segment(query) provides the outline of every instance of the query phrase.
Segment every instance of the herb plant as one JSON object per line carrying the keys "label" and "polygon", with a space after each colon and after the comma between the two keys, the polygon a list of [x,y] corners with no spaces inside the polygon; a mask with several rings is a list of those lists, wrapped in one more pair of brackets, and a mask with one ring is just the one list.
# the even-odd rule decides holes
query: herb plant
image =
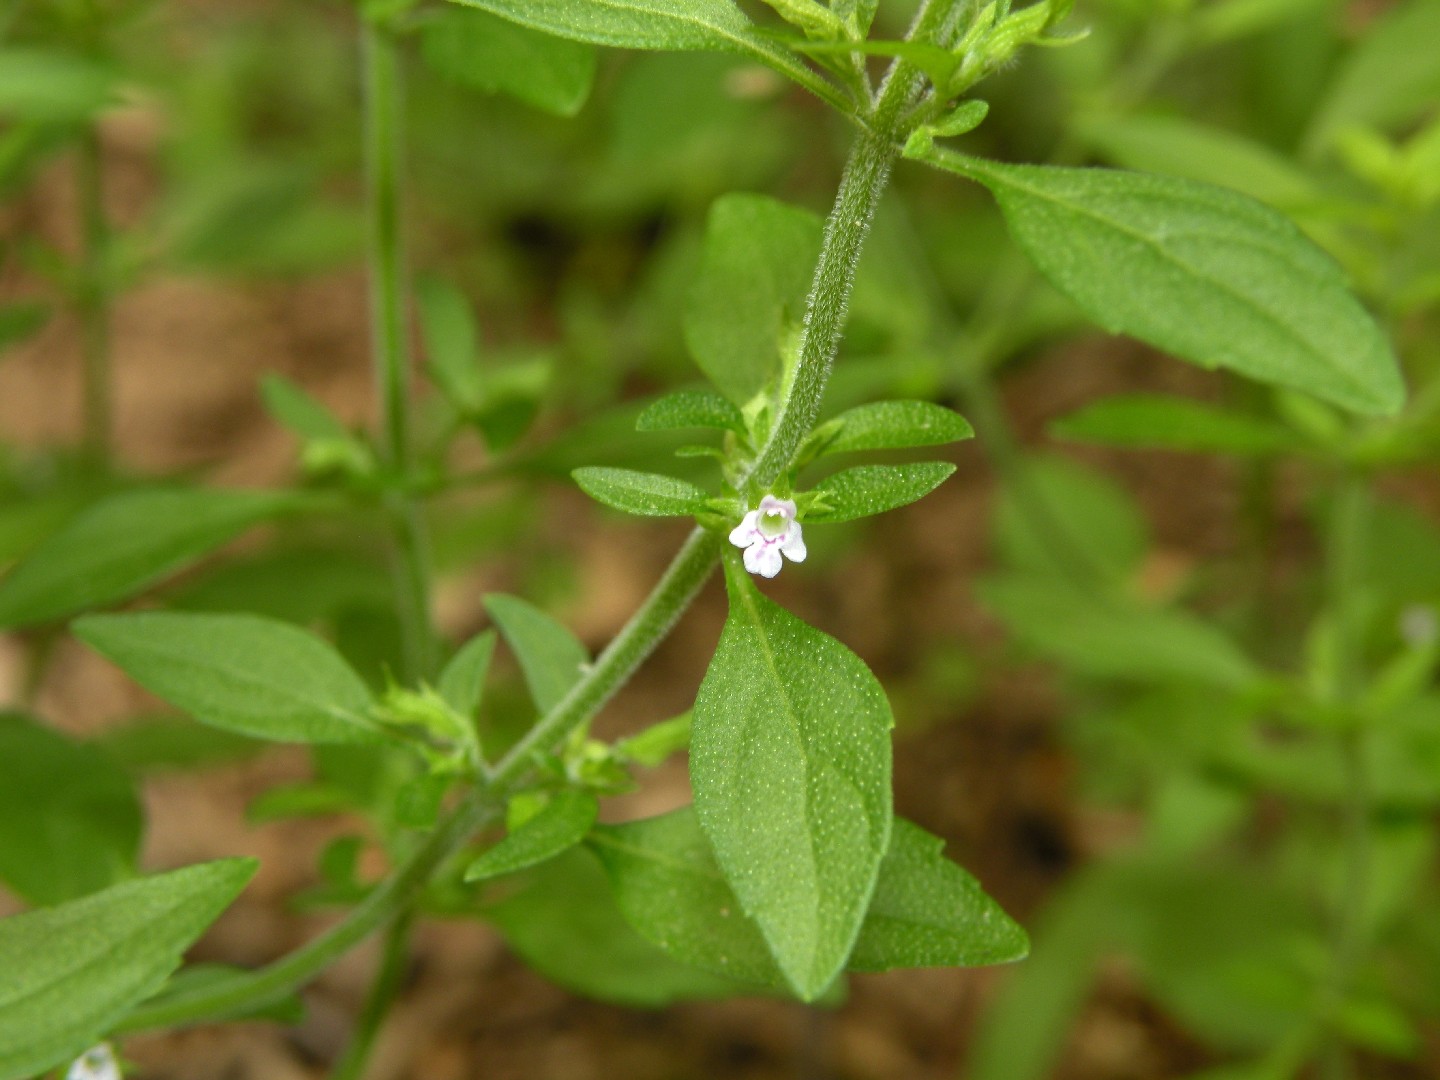
{"label": "herb plant", "polygon": [[[947,448],[975,433],[931,396],[966,402],[1004,494],[994,516],[999,565],[977,585],[981,600],[1015,637],[1063,673],[1080,759],[1117,785],[1116,802],[1139,806],[1145,838],[1102,855],[1050,903],[1026,961],[982,1021],[969,1075],[1042,1076],[1056,1055],[1097,958],[1116,947],[1138,958],[1147,987],[1215,1050],[1217,1077],[1283,1077],[1418,1053],[1440,940],[1420,916],[1437,802],[1434,573],[1410,572],[1440,538],[1371,481],[1381,471],[1432,463],[1436,452],[1433,259],[1409,235],[1435,235],[1436,83],[1411,51],[1439,28],[1433,0],[1410,0],[1339,66],[1306,137],[1315,163],[1339,153],[1369,194],[1332,194],[1238,137],[1137,111],[1165,71],[1197,52],[1285,28],[1287,5],[1132,5],[1096,13],[1094,42],[1063,0],[366,0],[346,11],[358,40],[362,93],[357,148],[317,103],[314,131],[259,150],[233,133],[169,163],[174,194],[158,219],[120,230],[106,218],[96,122],[152,5],[136,2],[22,4],[0,18],[1,193],[65,150],[77,164],[83,245],[31,258],[85,329],[85,440],[68,473],[29,485],[7,480],[0,615],[26,650],[34,684],[67,634],[229,746],[312,746],[315,780],[268,792],[252,810],[262,816],[347,812],[366,822],[324,855],[312,901],[345,910],[325,932],[258,969],[182,965],[184,953],[237,897],[256,869],[251,859],[141,873],[136,782],[113,751],[64,735],[19,706],[1,718],[0,880],[31,908],[0,921],[0,1080],[68,1068],[70,1077],[114,1077],[129,1033],[293,1014],[297,993],[357,944],[384,935],[384,956],[335,1077],[363,1075],[420,916],[482,917],[542,973],[582,993],[645,1008],[691,999],[765,995],[834,1005],[850,972],[1002,964],[1026,958],[1027,933],[944,851],[944,841],[893,812],[891,702],[867,664],[843,643],[788,611],[768,581],[799,591],[838,526],[911,505],[956,471]],[[483,347],[467,292],[410,251],[407,132],[426,125],[406,92],[423,78],[513,98],[582,131],[601,47],[788,80],[849,141],[824,218],[763,193],[713,191],[669,314],[703,378],[671,372],[639,412],[614,405],[620,364],[594,311],[572,302],[568,359],[586,375],[569,404],[602,415],[571,433],[538,430],[556,365],[533,345],[503,356]],[[206,273],[296,273],[346,258],[358,242],[356,214],[329,203],[321,180],[361,153],[375,415],[357,432],[296,382],[271,374],[260,389],[268,413],[298,440],[301,482],[279,491],[133,476],[114,461],[107,327],[116,294],[162,263]],[[1181,360],[1238,376],[1243,408],[1154,394],[1102,398],[1053,425],[1057,437],[1110,446],[1225,454],[1244,462],[1255,491],[1254,589],[1268,588],[1266,534],[1278,468],[1304,467],[1324,539],[1320,592],[1286,599],[1309,623],[1283,626],[1262,601],[1221,611],[1203,586],[1147,593],[1145,524],[1123,491],[1075,463],[1020,452],[992,385],[992,369],[1082,318]],[[438,629],[434,570],[446,513],[476,486],[510,485],[521,512],[557,472],[605,508],[690,523],[676,552],[636,525],[654,587],[595,656],[538,602],[492,592],[489,627],[461,642]],[[729,610],[689,712],[608,741],[591,726],[719,569]],[[930,168],[950,193],[970,182],[993,197],[1011,246],[976,247],[982,284],[961,305],[918,196],[881,205],[894,174]],[[1084,83],[1081,61],[1036,59],[1108,52],[1117,73],[1031,164],[985,138],[1029,69]],[[604,804],[686,749],[694,805],[620,821]],[[875,309],[922,310],[906,349],[865,366],[847,320]],[[1246,830],[1269,798],[1313,809],[1246,851]],[[0,347],[39,331],[46,309],[36,301],[0,306]],[[171,583],[252,529],[272,547]],[[861,264],[878,213],[892,251],[882,267]],[[346,534],[381,537],[385,584]],[[504,644],[529,704],[491,675]],[[184,726],[150,732],[180,757]],[[850,407],[827,407],[832,373]]]}

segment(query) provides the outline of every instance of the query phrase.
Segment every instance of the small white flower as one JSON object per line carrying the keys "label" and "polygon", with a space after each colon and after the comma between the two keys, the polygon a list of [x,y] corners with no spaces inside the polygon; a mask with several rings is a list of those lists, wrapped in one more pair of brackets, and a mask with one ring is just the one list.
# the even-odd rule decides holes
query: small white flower
{"label": "small white flower", "polygon": [[758,508],[747,512],[741,522],[729,535],[731,544],[744,549],[743,561],[748,572],[768,578],[776,577],[782,566],[782,554],[793,562],[803,562],[807,554],[802,535],[802,526],[795,520],[797,509],[794,501],[767,495],[761,499]]}
{"label": "small white flower", "polygon": [[121,1080],[121,1070],[109,1043],[100,1043],[84,1053],[71,1064],[65,1075],[65,1080]]}

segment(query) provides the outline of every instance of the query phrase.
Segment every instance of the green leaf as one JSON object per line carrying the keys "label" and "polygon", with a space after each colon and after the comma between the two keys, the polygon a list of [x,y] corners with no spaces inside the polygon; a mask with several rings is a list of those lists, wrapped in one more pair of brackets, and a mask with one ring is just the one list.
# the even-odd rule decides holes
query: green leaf
{"label": "green leaf", "polygon": [[541,610],[521,599],[500,594],[486,596],[483,604],[516,655],[535,704],[542,715],[553,709],[580,678],[590,659],[588,652],[569,630]]}
{"label": "green leaf", "polygon": [[729,430],[744,434],[745,425],[742,413],[727,399],[711,389],[681,391],[666,395],[648,404],[636,418],[635,426],[637,431],[666,431],[693,428],[712,428]]}
{"label": "green leaf", "polygon": [[688,482],[664,475],[617,468],[599,467],[585,467],[573,471],[572,476],[583,491],[598,501],[615,509],[643,516],[688,516],[703,510],[709,497],[704,490]]}
{"label": "green leaf", "polygon": [[621,48],[736,53],[768,65],[844,111],[853,111],[843,95],[830,83],[813,72],[781,44],[756,28],[732,0],[455,0],[463,5],[480,9],[548,34],[598,45]]}
{"label": "green leaf", "polygon": [[1043,275],[1107,331],[1130,335],[1203,367],[1224,367],[1257,380],[1298,389],[1360,413],[1390,415],[1402,406],[1405,392],[1396,359],[1376,323],[1350,291],[1342,269],[1281,214],[1249,198],[1218,188],[1179,179],[1104,169],[1004,165],[926,147],[913,141],[906,152],[985,184],[996,197],[1013,237]]}
{"label": "green leaf", "polygon": [[820,482],[813,490],[820,500],[805,515],[806,522],[828,523],[841,522],[885,512],[914,502],[932,491],[956,470],[952,463],[928,462],[903,465],[865,465],[840,471]]}
{"label": "green leaf", "polygon": [[0,786],[0,879],[31,904],[48,905],[86,895],[133,874],[143,826],[142,810],[132,780],[101,748],[74,740],[18,714],[0,712],[0,761],[4,761],[4,782]]}
{"label": "green leaf", "polygon": [[1081,574],[1120,582],[1137,570],[1149,546],[1148,528],[1138,506],[1126,491],[1102,473],[1060,456],[1043,456],[1024,460],[1002,493],[995,519],[995,542],[1003,561],[1011,568],[1073,581]]}
{"label": "green leaf", "polygon": [[1440,39],[1440,4],[1433,0],[1412,0],[1389,9],[1375,21],[1349,54],[1327,94],[1316,109],[1304,141],[1310,154],[1325,148],[1343,131],[1361,126],[1392,130],[1414,118],[1421,110],[1431,108],[1440,92],[1440,64],[1436,64],[1436,44]]}
{"label": "green leaf", "polygon": [[296,384],[280,375],[266,374],[261,383],[262,397],[267,410],[276,421],[306,439],[330,439],[349,440],[353,435],[329,409]]}
{"label": "green leaf", "polygon": [[590,844],[609,875],[615,899],[626,919],[640,934],[682,963],[759,987],[783,991],[787,985],[756,922],[747,916],[720,868],[693,810],[687,807],[662,815],[614,826],[596,826]]}
{"label": "green leaf", "polygon": [[0,920],[0,970],[6,973],[0,985],[0,1080],[23,1080],[74,1057],[107,1033],[136,1004],[158,990],[179,965],[182,954],[236,897],[255,871],[254,859],[228,859],[125,882],[85,898]]}
{"label": "green leaf", "polygon": [[425,340],[427,369],[435,384],[454,408],[463,415],[472,415],[484,404],[484,378],[479,365],[479,334],[469,300],[450,282],[427,276],[418,282],[416,292],[420,320]]}
{"label": "green leaf", "polygon": [[51,308],[42,302],[22,302],[0,306],[0,354],[9,347],[30,337],[45,325],[51,314]]}
{"label": "green leaf", "polygon": [[457,651],[441,672],[436,687],[442,698],[461,716],[473,718],[479,706],[494,649],[496,637],[494,631],[485,631],[475,636]]}
{"label": "green leaf", "polygon": [[731,610],[695,704],[691,750],[691,774],[697,815],[745,912],[756,920],[788,983],[806,1000],[813,1000],[831,984],[852,949],[890,833],[891,710],[881,687],[862,661],[842,645],[761,596],[733,552],[724,560]]}
{"label": "green leaf", "polygon": [[1227,130],[1176,117],[1151,115],[1097,117],[1081,126],[1084,139],[1121,167],[1168,174],[1235,190],[1270,204],[1285,207],[1302,207],[1320,201],[1323,193],[1309,176],[1283,156],[1263,145]]}
{"label": "green leaf", "polygon": [[619,758],[648,767],[655,767],[680,750],[688,749],[690,742],[693,716],[688,711],[680,715],[654,724],[635,734],[618,740],[614,745],[614,751]]}
{"label": "green leaf", "polygon": [[504,93],[542,110],[565,117],[574,116],[586,102],[594,77],[597,62],[593,47],[531,30],[478,11],[450,8],[437,12],[422,25],[421,50],[426,64],[438,74],[468,88],[486,93]]}
{"label": "green leaf", "polygon": [[710,209],[699,270],[687,297],[684,319],[685,340],[699,367],[732,402],[742,407],[781,374],[782,340],[788,330],[801,324],[813,271],[820,249],[822,224],[816,215],[761,195],[730,194],[717,199]]}
{"label": "green leaf", "polygon": [[846,411],[824,425],[816,434],[814,452],[823,455],[871,450],[900,449],[915,447],[942,445],[970,438],[975,432],[962,416],[940,405],[923,401],[885,401],[859,406]]}
{"label": "green leaf", "polygon": [[[594,829],[589,843],[609,872],[617,902],[632,926],[681,962],[772,990],[786,987],[758,926],[742,912],[690,807],[656,817]],[[880,867],[875,891],[846,970],[877,971],[899,967],[968,966],[1008,962],[1024,957],[1029,939],[965,870],[942,856],[943,841],[897,817]]]}
{"label": "green leaf", "polygon": [[304,625],[323,620],[332,620],[348,611],[384,609],[394,601],[383,560],[375,552],[314,545],[305,547],[268,547],[253,555],[229,558],[167,592],[167,604],[173,609],[220,613],[243,611]]}
{"label": "green leaf", "polygon": [[206,724],[264,739],[313,743],[369,742],[380,737],[369,716],[372,700],[366,685],[327,642],[287,623],[246,615],[213,615],[147,612],[133,614],[88,616],[72,624],[75,635],[121,667],[140,685]]}
{"label": "green leaf", "polygon": [[847,967],[856,971],[879,971],[902,967],[975,966],[1010,962],[1024,958],[1030,949],[1027,935],[982,888],[973,876],[943,855],[944,841],[901,818],[896,817],[873,897]]}
{"label": "green leaf", "polygon": [[1134,394],[1104,398],[1052,423],[1049,432],[1058,437],[1105,445],[1258,456],[1296,452],[1306,444],[1290,429],[1266,420],[1185,399],[1158,395]]}
{"label": "green leaf", "polygon": [[106,66],[76,54],[25,47],[0,48],[0,116],[8,120],[24,120],[60,123],[83,121],[111,101],[114,75]]}
{"label": "green leaf", "polygon": [[[206,989],[224,985],[248,974],[247,969],[224,964],[204,963],[189,965],[176,972],[166,983],[162,991],[146,1001],[147,1007],[163,1004],[170,998],[184,998]],[[297,992],[277,999],[254,1003],[222,1016],[215,1016],[210,1019],[228,1021],[245,1019],[268,1020],[288,1026],[299,1025],[305,1018],[304,1002]]]}
{"label": "green leaf", "polygon": [[556,793],[539,811],[473,862],[466,870],[464,880],[468,882],[480,881],[522,870],[554,858],[582,841],[595,823],[599,807],[596,798],[588,792],[568,789]]}
{"label": "green leaf", "polygon": [[657,1008],[676,1001],[727,998],[745,992],[742,985],[678,963],[633,930],[617,908],[604,872],[589,853],[579,847],[532,870],[519,890],[483,911],[487,918],[499,927],[512,949],[543,975],[562,986],[594,998],[637,1008]]}
{"label": "green leaf", "polygon": [[1243,690],[1255,684],[1262,674],[1232,641],[1215,628],[1185,610],[1127,607],[1079,593],[1059,582],[1006,577],[984,581],[976,587],[980,597],[1027,645],[1078,673],[1094,677],[1129,681],[1192,682],[1230,690]]}
{"label": "green leaf", "polygon": [[139,718],[105,731],[97,741],[109,757],[127,771],[137,774],[174,770],[192,772],[253,757],[266,748],[264,742],[230,732],[197,724],[186,718],[174,715]]}
{"label": "green leaf", "polygon": [[18,565],[0,585],[0,626],[22,626],[53,620],[86,608],[122,600],[227,542],[251,526],[293,511],[300,504],[296,496],[259,491],[225,490],[153,489],[114,494],[78,515]]}

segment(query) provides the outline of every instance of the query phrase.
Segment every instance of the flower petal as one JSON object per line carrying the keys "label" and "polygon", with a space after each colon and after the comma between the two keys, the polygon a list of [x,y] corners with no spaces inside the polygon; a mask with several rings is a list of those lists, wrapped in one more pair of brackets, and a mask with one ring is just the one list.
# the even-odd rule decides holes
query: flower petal
{"label": "flower petal", "polygon": [[793,522],[798,511],[794,500],[776,498],[774,495],[766,495],[761,499],[757,513],[770,514],[777,514],[783,517],[787,523]]}
{"label": "flower petal", "polygon": [[807,549],[803,539],[801,526],[796,523],[791,525],[787,535],[780,545],[780,549],[790,560],[798,563],[804,561],[807,555]]}
{"label": "flower petal", "polygon": [[757,553],[754,559],[755,565],[752,572],[766,578],[774,578],[781,570],[783,562],[778,545],[773,543],[753,546],[747,552],[747,558],[750,553]]}
{"label": "flower petal", "polygon": [[729,534],[729,542],[735,546],[745,548],[755,540],[758,530],[757,526],[759,511],[753,510],[746,513],[742,520]]}

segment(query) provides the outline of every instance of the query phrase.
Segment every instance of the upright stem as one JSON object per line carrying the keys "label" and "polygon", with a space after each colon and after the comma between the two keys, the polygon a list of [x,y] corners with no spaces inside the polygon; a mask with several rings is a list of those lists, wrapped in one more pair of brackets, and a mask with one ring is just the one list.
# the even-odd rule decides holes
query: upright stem
{"label": "upright stem", "polygon": [[416,913],[411,909],[392,922],[386,934],[380,966],[358,1019],[349,1044],[331,1072],[331,1080],[360,1080],[388,1011],[403,987],[409,955],[409,946]]}
{"label": "upright stem", "polygon": [[430,614],[430,570],[426,532],[420,504],[404,490],[413,465],[410,425],[410,366],[401,196],[403,163],[403,107],[401,57],[397,42],[387,28],[366,21],[362,29],[365,140],[370,228],[370,280],[374,373],[381,415],[381,451],[398,488],[385,500],[394,526],[393,582],[402,630],[405,676],[411,681],[431,675],[438,651]]}
{"label": "upright stem", "polygon": [[[844,330],[855,273],[873,215],[886,186],[902,134],[898,129],[902,114],[923,85],[921,74],[903,59],[893,64],[880,90],[873,109],[849,156],[834,206],[826,222],[820,254],[808,299],[796,365],[786,381],[768,437],[741,484],[764,490],[786,471],[813,429]],[[941,32],[956,6],[955,0],[927,0],[916,16],[909,37],[924,41]]]}
{"label": "upright stem", "polygon": [[1332,929],[1330,966],[1320,992],[1319,1013],[1325,1034],[1323,1065],[1327,1076],[1339,1078],[1349,1074],[1342,1038],[1336,1034],[1336,1019],[1363,959],[1372,857],[1370,783],[1365,759],[1366,733],[1353,709],[1361,688],[1361,595],[1364,554],[1367,540],[1369,500],[1363,477],[1349,473],[1342,480],[1331,511],[1327,552],[1327,587],[1329,612],[1335,634],[1333,699],[1347,713],[1345,727],[1339,732],[1339,748],[1346,785],[1341,822],[1345,875]]}
{"label": "upright stem", "polygon": [[110,319],[111,303],[108,261],[110,232],[103,201],[103,162],[98,132],[91,125],[79,140],[77,163],[77,187],[82,230],[82,271],[77,302],[81,323],[83,366],[83,426],[82,449],[89,462],[102,466],[108,462],[112,443],[112,396],[110,354]]}
{"label": "upright stem", "polygon": [[535,754],[549,750],[599,711],[667,634],[714,569],[718,551],[717,537],[703,528],[693,529],[646,600],[570,691],[501,759],[488,779],[492,790],[500,792],[522,776]]}

